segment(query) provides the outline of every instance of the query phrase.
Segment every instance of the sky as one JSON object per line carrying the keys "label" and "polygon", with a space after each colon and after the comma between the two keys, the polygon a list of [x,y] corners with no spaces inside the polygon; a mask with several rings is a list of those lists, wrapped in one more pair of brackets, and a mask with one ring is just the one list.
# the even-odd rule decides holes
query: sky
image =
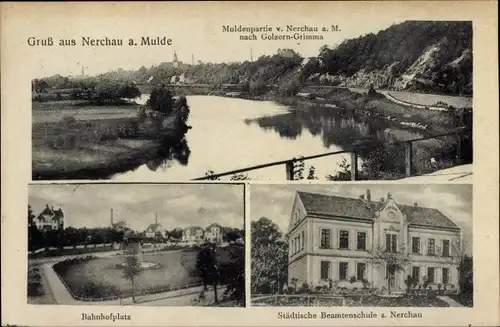
{"label": "sky", "polygon": [[[321,46],[338,44],[345,40],[357,37],[368,33],[375,33],[401,21],[389,15],[369,19],[360,11],[349,11],[349,15],[335,13],[346,10],[345,4],[317,4],[313,15],[306,15],[306,4],[276,4],[272,7],[259,6],[258,11],[249,4],[240,8],[232,6],[230,14],[224,4],[196,9],[183,3],[183,7],[173,4],[155,8],[145,6],[136,8],[134,12],[127,11],[106,16],[95,7],[88,6],[78,11],[68,11],[63,15],[54,16],[55,12],[44,8],[47,12],[31,16],[28,12],[22,19],[27,24],[38,28],[22,30],[18,39],[26,44],[29,37],[44,39],[51,37],[56,41],[63,39],[75,39],[78,45],[72,47],[42,46],[29,48],[33,77],[45,77],[57,74],[65,76],[80,74],[83,65],[86,74],[93,75],[117,69],[135,69],[172,61],[174,49],[180,61],[191,64],[193,55],[195,61],[212,62],[217,63],[249,60],[251,51],[254,59],[262,55],[271,55],[281,48],[292,48],[305,57],[316,56]],[[259,27],[266,25],[273,28],[277,34],[276,27],[284,28],[288,25],[316,27],[329,27],[337,24],[340,31],[321,33],[323,40],[290,41],[282,40],[273,41],[260,39],[253,41],[240,41],[238,33],[223,32],[222,26],[233,26],[236,25]],[[123,38],[126,43],[129,38],[139,39],[144,36],[172,38],[172,46],[127,47],[82,47],[81,40],[85,36],[99,38]]]}
{"label": "sky", "polygon": [[419,206],[437,209],[463,229],[463,234],[466,252],[471,255],[472,249],[472,186],[457,184],[450,185],[440,184],[425,185],[413,184],[399,185],[381,184],[351,184],[338,184],[320,185],[316,184],[304,185],[289,184],[267,185],[251,185],[250,210],[250,220],[257,220],[262,217],[267,217],[279,226],[282,232],[287,232],[294,198],[296,190],[356,198],[366,193],[367,188],[371,190],[372,199],[387,198],[387,193],[391,193],[396,203],[411,205],[417,202]]}
{"label": "sky", "polygon": [[65,227],[106,227],[110,226],[111,207],[115,214],[114,222],[121,220],[125,221],[128,227],[138,231],[146,229],[150,223],[154,223],[156,213],[163,228],[170,230],[177,227],[182,228],[190,226],[198,226],[204,228],[215,221],[223,226],[242,229],[244,225],[244,197],[242,185],[213,184],[171,184],[167,185],[149,184],[74,184],[65,185],[52,184],[48,185],[30,185],[28,202],[36,215],[42,211],[46,205],[53,206],[61,206],[65,215]]}

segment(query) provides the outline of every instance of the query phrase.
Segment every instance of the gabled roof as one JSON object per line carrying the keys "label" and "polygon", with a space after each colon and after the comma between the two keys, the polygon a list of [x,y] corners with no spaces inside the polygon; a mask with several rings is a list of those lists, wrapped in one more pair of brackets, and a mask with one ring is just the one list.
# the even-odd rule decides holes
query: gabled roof
{"label": "gabled roof", "polygon": [[194,233],[198,230],[204,230],[200,227],[198,226],[194,226],[192,227],[188,227],[183,230],[183,232],[185,232],[189,231],[190,233]]}
{"label": "gabled roof", "polygon": [[374,215],[374,208],[369,206],[365,202],[360,199],[343,197],[298,191],[298,194],[307,212],[310,213],[322,214],[353,218],[373,219]]}
{"label": "gabled roof", "polygon": [[154,223],[156,224],[151,224],[147,227],[146,232],[154,232],[154,233],[158,231],[160,229],[161,225],[160,223]]}
{"label": "gabled roof", "polygon": [[41,221],[47,221],[46,217],[44,216],[49,216],[51,217],[50,220],[55,221],[59,221],[59,220],[64,218],[64,214],[62,210],[62,209],[53,210],[53,209],[48,206],[47,205],[37,217],[38,220]]}
{"label": "gabled roof", "polygon": [[205,230],[208,230],[212,228],[213,227],[217,227],[221,229],[222,229],[224,228],[220,225],[216,223],[214,223],[210,224],[209,226],[207,226]]}
{"label": "gabled roof", "polygon": [[[298,191],[297,193],[303,204],[308,214],[315,214],[351,218],[366,219],[373,220],[375,216],[375,211],[382,209],[386,203],[379,201],[368,201],[358,198],[352,198],[321,194]],[[419,206],[413,206],[397,204],[398,208],[406,215],[410,226],[418,226],[444,228],[460,229],[457,225],[438,210]]]}

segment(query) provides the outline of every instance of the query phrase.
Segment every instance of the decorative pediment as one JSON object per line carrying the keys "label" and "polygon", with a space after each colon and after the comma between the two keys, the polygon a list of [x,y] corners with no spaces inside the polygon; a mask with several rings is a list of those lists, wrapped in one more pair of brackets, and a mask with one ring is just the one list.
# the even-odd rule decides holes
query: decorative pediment
{"label": "decorative pediment", "polygon": [[397,230],[394,226],[390,225],[392,226],[388,226],[390,227],[384,230],[386,231],[393,232],[399,232],[399,230]]}

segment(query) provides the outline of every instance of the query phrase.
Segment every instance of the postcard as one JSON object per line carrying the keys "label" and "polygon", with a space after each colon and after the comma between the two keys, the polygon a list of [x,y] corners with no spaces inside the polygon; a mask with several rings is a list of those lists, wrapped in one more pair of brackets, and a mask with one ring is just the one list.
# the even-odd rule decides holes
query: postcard
{"label": "postcard", "polygon": [[241,2],[121,2],[1,3],[2,173],[2,319],[5,324],[25,326],[443,326],[500,325],[498,174],[498,20],[495,1],[308,1],[286,2],[245,1]]}

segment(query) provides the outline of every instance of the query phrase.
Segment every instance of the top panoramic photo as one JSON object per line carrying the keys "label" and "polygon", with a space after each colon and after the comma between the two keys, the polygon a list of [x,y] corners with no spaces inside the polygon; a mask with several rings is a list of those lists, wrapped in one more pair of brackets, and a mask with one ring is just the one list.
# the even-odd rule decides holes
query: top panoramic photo
{"label": "top panoramic photo", "polygon": [[[206,22],[193,20],[193,33],[204,33],[190,39],[162,37],[147,39],[159,46],[127,47],[128,37],[75,38],[77,47],[58,58],[41,49],[37,59],[41,67],[32,77],[32,180],[94,180],[133,181],[242,180],[273,181],[298,180],[343,181],[365,180],[472,181],[473,58],[471,21],[414,21],[392,22],[367,28],[346,27],[344,32],[336,25],[326,27],[304,26],[266,26],[253,33],[241,25],[219,25],[203,32]],[[98,42],[108,46],[94,47]]]}

